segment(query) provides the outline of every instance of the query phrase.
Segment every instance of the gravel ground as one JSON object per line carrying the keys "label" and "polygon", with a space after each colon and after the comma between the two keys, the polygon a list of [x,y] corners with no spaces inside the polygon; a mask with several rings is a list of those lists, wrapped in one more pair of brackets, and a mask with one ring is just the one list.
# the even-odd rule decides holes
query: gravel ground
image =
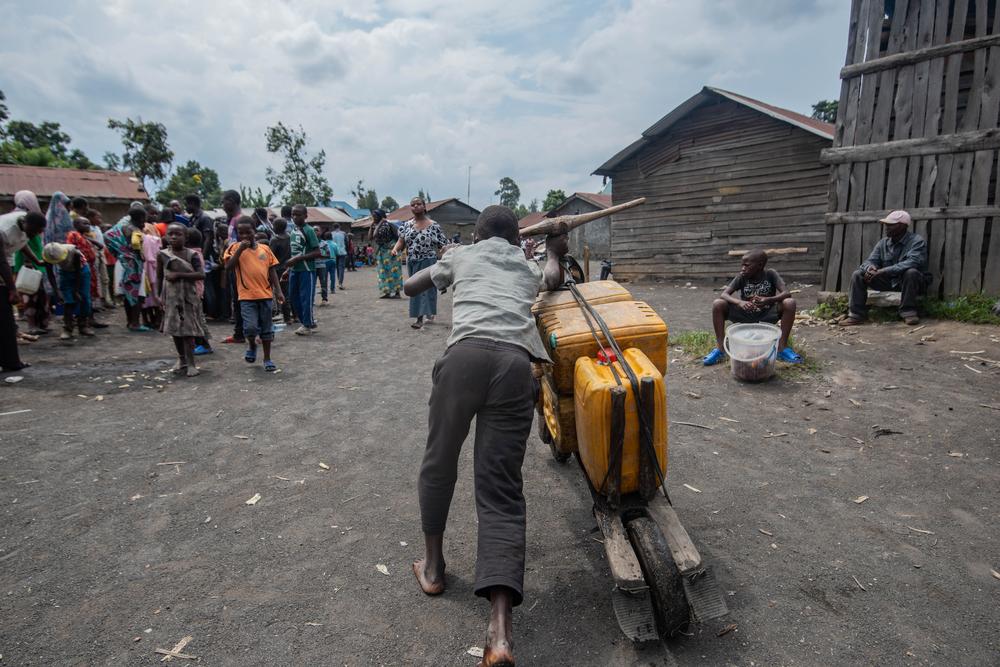
{"label": "gravel ground", "polygon": [[[242,361],[242,351],[219,343],[228,327],[213,326],[218,352],[204,359],[202,377],[176,380],[167,373],[173,346],[165,336],[125,332],[121,310],[107,316],[115,324],[94,339],[61,344],[52,337],[22,350],[32,364],[18,384],[0,383],[0,665],[159,665],[155,651],[192,636],[184,651],[207,665],[475,665],[466,649],[483,644],[487,604],[472,596],[476,530],[469,452],[465,450],[446,543],[451,588],[439,599],[420,595],[408,565],[422,553],[415,483],[425,435],[430,371],[447,338],[451,296],[442,297],[440,322],[411,331],[404,301],[376,300],[373,269],[362,269],[319,312],[320,333],[308,339],[280,332],[273,355],[283,372],[272,376]],[[812,372],[788,372],[763,385],[737,385],[724,366],[708,368],[672,347],[668,386],[670,419],[712,427],[671,426],[668,483],[678,514],[714,571],[732,613],[666,643],[636,649],[618,631],[610,601],[611,581],[590,513],[590,497],[576,464],[559,465],[533,435],[524,469],[529,516],[525,604],[514,612],[519,665],[728,665],[915,664],[982,665],[1000,664],[1000,564],[998,436],[1000,432],[1000,372],[952,350],[1000,360],[1000,333],[996,328],[929,321],[919,332],[900,324],[874,325],[847,332],[824,326],[800,326],[797,345],[817,364]],[[632,290],[660,312],[673,332],[708,328],[712,285],[631,285]],[[812,288],[803,289],[800,305],[814,299]]]}

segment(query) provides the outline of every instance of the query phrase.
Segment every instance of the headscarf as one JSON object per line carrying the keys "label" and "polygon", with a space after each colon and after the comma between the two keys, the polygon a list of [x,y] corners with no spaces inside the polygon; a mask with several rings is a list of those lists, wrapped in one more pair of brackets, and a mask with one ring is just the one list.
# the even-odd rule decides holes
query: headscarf
{"label": "headscarf", "polygon": [[73,231],[73,223],[68,208],[70,198],[60,191],[53,194],[46,215],[47,222],[44,232],[44,239],[46,243],[54,242],[63,243],[69,231]]}
{"label": "headscarf", "polygon": [[41,214],[41,210],[36,195],[32,192],[27,190],[23,190],[17,192],[14,196],[14,204],[17,209],[27,212],[33,212]]}

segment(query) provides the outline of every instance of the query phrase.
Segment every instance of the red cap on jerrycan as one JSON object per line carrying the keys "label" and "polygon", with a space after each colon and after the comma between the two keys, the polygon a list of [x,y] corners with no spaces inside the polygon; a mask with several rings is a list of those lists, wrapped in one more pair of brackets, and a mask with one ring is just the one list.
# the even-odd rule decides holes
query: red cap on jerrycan
{"label": "red cap on jerrycan", "polygon": [[609,365],[617,361],[617,357],[613,349],[608,347],[605,347],[598,351],[596,358],[601,365]]}

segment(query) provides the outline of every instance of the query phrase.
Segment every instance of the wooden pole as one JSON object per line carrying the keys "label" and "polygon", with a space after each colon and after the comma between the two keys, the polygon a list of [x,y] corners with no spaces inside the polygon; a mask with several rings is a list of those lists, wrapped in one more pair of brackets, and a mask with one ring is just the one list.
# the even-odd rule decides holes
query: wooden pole
{"label": "wooden pole", "polygon": [[585,277],[588,282],[590,279],[590,250],[589,245],[585,244],[583,249],[584,271]]}
{"label": "wooden pole", "polygon": [[545,220],[525,228],[519,232],[522,237],[530,236],[545,235],[555,232],[560,224],[565,224],[568,231],[587,223],[642,204],[646,201],[644,197],[596,211],[582,214],[561,216]]}

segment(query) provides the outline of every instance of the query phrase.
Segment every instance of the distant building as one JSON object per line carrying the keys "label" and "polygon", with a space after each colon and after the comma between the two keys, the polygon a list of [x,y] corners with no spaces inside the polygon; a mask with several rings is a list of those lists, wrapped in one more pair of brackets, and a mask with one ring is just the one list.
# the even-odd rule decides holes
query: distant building
{"label": "distant building", "polygon": [[[569,254],[581,261],[584,256],[584,246],[589,247],[591,259],[609,259],[611,255],[611,217],[597,220],[577,228],[570,232],[569,245]],[[556,208],[546,212],[532,212],[519,220],[519,229],[524,229],[545,219],[566,215],[573,215],[602,210],[611,206],[612,195],[597,193],[575,192]]]}
{"label": "distant building", "polygon": [[827,232],[824,217],[828,204],[829,168],[820,162],[820,152],[832,145],[833,125],[719,88],[705,87],[643,132],[640,138],[600,166],[594,173],[612,178],[614,204],[645,196],[646,204],[614,215],[611,224],[611,246],[615,277],[626,280],[646,278],[719,280],[734,275],[741,251],[756,248],[784,250],[772,265],[786,278],[815,282],[820,278]]}
{"label": "distant building", "polygon": [[[474,227],[480,211],[461,201],[457,198],[448,198],[448,199],[429,202],[425,203],[428,216],[441,226],[446,236],[450,239],[458,233],[462,243],[472,243]],[[388,215],[388,219],[393,222],[402,222],[414,218],[410,206],[406,205]]]}
{"label": "distant building", "polygon": [[72,198],[80,196],[86,198],[90,206],[100,211],[105,221],[112,224],[116,222],[127,213],[129,205],[132,201],[148,202],[149,198],[140,181],[133,173],[104,170],[87,170],[0,164],[0,212],[6,212],[13,208],[13,198],[15,193],[21,190],[30,190],[36,195],[44,213],[53,194],[60,191]]}

